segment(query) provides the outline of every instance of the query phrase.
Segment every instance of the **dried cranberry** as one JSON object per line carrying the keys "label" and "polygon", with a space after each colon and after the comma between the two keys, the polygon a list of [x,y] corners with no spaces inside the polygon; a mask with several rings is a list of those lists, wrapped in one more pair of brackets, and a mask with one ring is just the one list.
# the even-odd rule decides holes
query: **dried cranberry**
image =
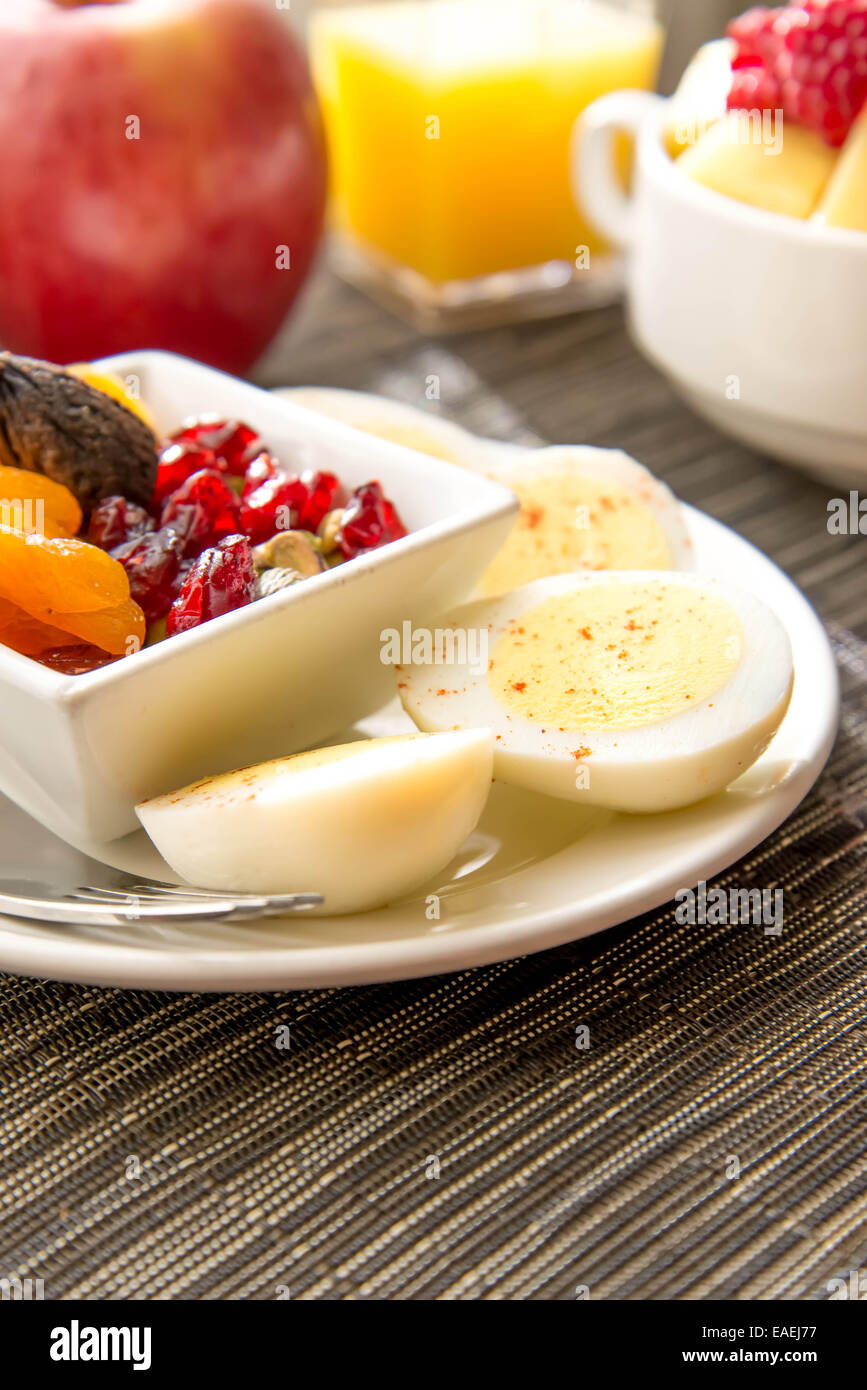
{"label": "dried cranberry", "polygon": [[117,494],[101,500],[91,514],[86,540],[106,551],[142,536],[153,529],[154,521],[145,509]]}
{"label": "dried cranberry", "polygon": [[241,527],[254,544],[262,543],[281,530],[295,529],[300,508],[306,500],[307,492],[300,478],[282,473],[276,473],[261,484],[243,499],[241,507]]}
{"label": "dried cranberry", "polygon": [[218,545],[203,552],[192,566],[179,595],[170,609],[166,626],[167,636],[172,636],[251,603],[256,591],[256,575],[252,560],[250,544],[245,536],[233,535],[222,540]]}
{"label": "dried cranberry", "polygon": [[299,517],[298,527],[315,533],[326,514],[345,500],[345,493],[338,479],[334,474],[323,472],[306,472],[301,476],[308,489],[308,500]]}
{"label": "dried cranberry", "polygon": [[243,475],[248,463],[261,449],[261,442],[256,432],[244,423],[234,419],[220,420],[208,416],[199,420],[190,422],[172,436],[173,441],[190,442],[210,451],[215,457],[217,470],[236,476]]}
{"label": "dried cranberry", "polygon": [[371,482],[361,486],[354,491],[344,511],[337,537],[338,545],[345,559],[349,559],[403,537],[407,532],[392,502],[384,496],[381,486],[378,482]]}
{"label": "dried cranberry", "polygon": [[217,461],[212,451],[190,442],[178,442],[169,444],[160,451],[158,458],[158,468],[153,500],[154,507],[159,510],[168,498],[173,493],[193,474],[202,470],[217,470]]}
{"label": "dried cranberry", "polygon": [[172,600],[178,597],[190,571],[196,562],[196,558],[182,558],[173,586]]}
{"label": "dried cranberry", "polygon": [[226,536],[239,531],[240,501],[221,475],[211,470],[203,470],[192,475],[168,499],[161,513],[161,527],[169,526],[183,537],[185,557],[194,557]]}
{"label": "dried cranberry", "polygon": [[83,643],[49,649],[40,653],[37,659],[42,664],[62,674],[71,675],[81,674],[98,669],[120,659],[118,655],[113,655],[91,644]]}
{"label": "dried cranberry", "polygon": [[172,529],[164,528],[114,549],[111,554],[123,564],[130,582],[130,595],[142,609],[149,624],[167,614],[175,595],[175,583],[180,567],[184,542]]}
{"label": "dried cranberry", "polygon": [[241,527],[255,545],[263,543],[281,530],[301,529],[315,532],[326,513],[331,509],[340,490],[340,483],[334,474],[306,471],[299,476],[276,472],[243,499],[241,510]]}
{"label": "dried cranberry", "polygon": [[281,470],[278,463],[264,450],[256,456],[247,466],[244,476],[244,480],[241,495],[244,499],[264,482],[277,475]]}

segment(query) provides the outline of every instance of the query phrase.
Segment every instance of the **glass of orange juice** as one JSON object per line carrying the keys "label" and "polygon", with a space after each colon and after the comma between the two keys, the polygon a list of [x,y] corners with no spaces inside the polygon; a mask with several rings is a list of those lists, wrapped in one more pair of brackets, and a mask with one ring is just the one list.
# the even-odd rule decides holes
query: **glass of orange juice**
{"label": "glass of orange juice", "polygon": [[[560,311],[611,300],[620,287],[618,262],[576,204],[569,173],[570,136],[577,116],[598,96],[617,88],[654,86],[663,42],[651,0],[622,0],[621,5],[581,0],[334,0],[315,7],[310,23],[311,58],[329,141],[336,262],[343,275],[382,296],[427,331]],[[628,150],[622,150],[623,176],[628,169]]]}

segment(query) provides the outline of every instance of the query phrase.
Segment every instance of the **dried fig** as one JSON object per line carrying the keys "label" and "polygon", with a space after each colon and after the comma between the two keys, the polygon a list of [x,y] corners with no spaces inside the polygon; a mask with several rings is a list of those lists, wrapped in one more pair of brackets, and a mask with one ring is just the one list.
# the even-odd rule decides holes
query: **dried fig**
{"label": "dried fig", "polygon": [[157,443],[149,427],[123,404],[51,363],[0,352],[0,464],[41,473],[71,490],[87,513],[103,497],[119,494],[144,506],[151,502],[157,471]]}

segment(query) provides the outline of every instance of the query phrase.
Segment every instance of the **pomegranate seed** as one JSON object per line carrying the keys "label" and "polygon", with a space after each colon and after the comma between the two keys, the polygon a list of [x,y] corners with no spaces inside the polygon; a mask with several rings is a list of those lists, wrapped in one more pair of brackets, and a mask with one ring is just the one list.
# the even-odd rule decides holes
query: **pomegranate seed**
{"label": "pomegranate seed", "polygon": [[780,13],[778,9],[765,6],[756,6],[732,20],[727,28],[727,34],[736,43],[732,65],[736,68],[749,65],[771,64],[782,45],[775,26]]}
{"label": "pomegranate seed", "polygon": [[263,543],[280,530],[295,529],[300,508],[306,498],[306,492],[299,478],[276,472],[247,495],[241,506],[241,528],[255,545]]}
{"label": "pomegranate seed", "polygon": [[263,451],[254,458],[248,465],[245,471],[241,495],[244,500],[264,482],[275,476],[281,471],[277,463],[268,453]]}
{"label": "pomegranate seed", "polygon": [[215,547],[205,550],[193,564],[180,591],[169,612],[166,627],[167,637],[188,630],[221,615],[250,604],[256,593],[256,575],[247,538],[240,535],[233,535],[224,539]]}
{"label": "pomegranate seed", "polygon": [[241,510],[241,528],[255,545],[263,543],[282,530],[301,529],[315,532],[340,490],[339,481],[334,474],[308,471],[299,476],[276,472],[243,498]]}
{"label": "pomegranate seed", "polygon": [[202,470],[191,475],[168,499],[161,513],[161,527],[169,526],[183,537],[185,557],[194,557],[226,536],[237,532],[240,506],[237,496],[220,475],[212,470]]}
{"label": "pomegranate seed", "polygon": [[370,482],[356,489],[350,498],[344,512],[337,538],[338,545],[345,559],[349,559],[403,537],[407,532],[393,504],[384,495],[379,482]]}
{"label": "pomegranate seed", "polygon": [[111,554],[123,564],[130,581],[130,595],[142,609],[149,624],[166,615],[175,597],[175,584],[180,567],[183,551],[183,539],[172,529],[164,528],[126,543],[114,549]]}
{"label": "pomegranate seed", "polygon": [[169,496],[173,493],[194,473],[203,470],[217,470],[217,462],[213,453],[190,442],[176,442],[168,445],[161,450],[158,457],[158,467],[153,502],[155,509],[159,510]]}
{"label": "pomegranate seed", "polygon": [[316,531],[327,513],[345,501],[345,493],[336,475],[324,472],[302,473],[302,478],[309,490],[308,500],[299,517],[299,528],[313,532]]}
{"label": "pomegranate seed", "polygon": [[243,475],[249,460],[261,451],[261,442],[257,433],[244,423],[234,419],[224,420],[205,417],[199,420],[191,421],[171,437],[173,441],[188,441],[210,451],[215,457],[217,470],[236,476]]}
{"label": "pomegranate seed", "polygon": [[843,144],[867,100],[867,0],[802,0],[798,3],[778,8],[756,7],[732,22],[727,31],[735,44],[733,80],[728,102],[730,108],[782,109],[785,118],[815,131],[833,148]]}
{"label": "pomegranate seed", "polygon": [[782,90],[774,75],[758,67],[744,67],[735,70],[728,99],[729,109],[775,111],[782,108],[783,102]]}
{"label": "pomegranate seed", "polygon": [[114,495],[101,500],[91,515],[86,540],[106,550],[110,550],[131,540],[137,539],[154,528],[154,521],[145,509],[118,495]]}

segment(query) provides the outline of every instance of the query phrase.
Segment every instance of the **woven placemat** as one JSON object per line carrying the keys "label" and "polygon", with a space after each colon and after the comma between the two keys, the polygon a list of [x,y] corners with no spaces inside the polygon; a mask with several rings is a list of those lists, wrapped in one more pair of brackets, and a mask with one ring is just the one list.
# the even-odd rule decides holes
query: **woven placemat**
{"label": "woven placemat", "polygon": [[717,881],[722,886],[783,888],[785,928],[777,937],[758,926],[679,926],[672,906],[577,945],[461,975],[371,988],[290,995],[174,996],[5,979],[0,997],[3,1104],[0,1122],[0,1272],[43,1279],[48,1298],[447,1298],[451,1299],[692,1298],[826,1299],[829,1281],[867,1263],[864,1027],[867,809],[867,648],[842,630],[834,633],[846,701],[839,743],[818,788],[777,834]]}

